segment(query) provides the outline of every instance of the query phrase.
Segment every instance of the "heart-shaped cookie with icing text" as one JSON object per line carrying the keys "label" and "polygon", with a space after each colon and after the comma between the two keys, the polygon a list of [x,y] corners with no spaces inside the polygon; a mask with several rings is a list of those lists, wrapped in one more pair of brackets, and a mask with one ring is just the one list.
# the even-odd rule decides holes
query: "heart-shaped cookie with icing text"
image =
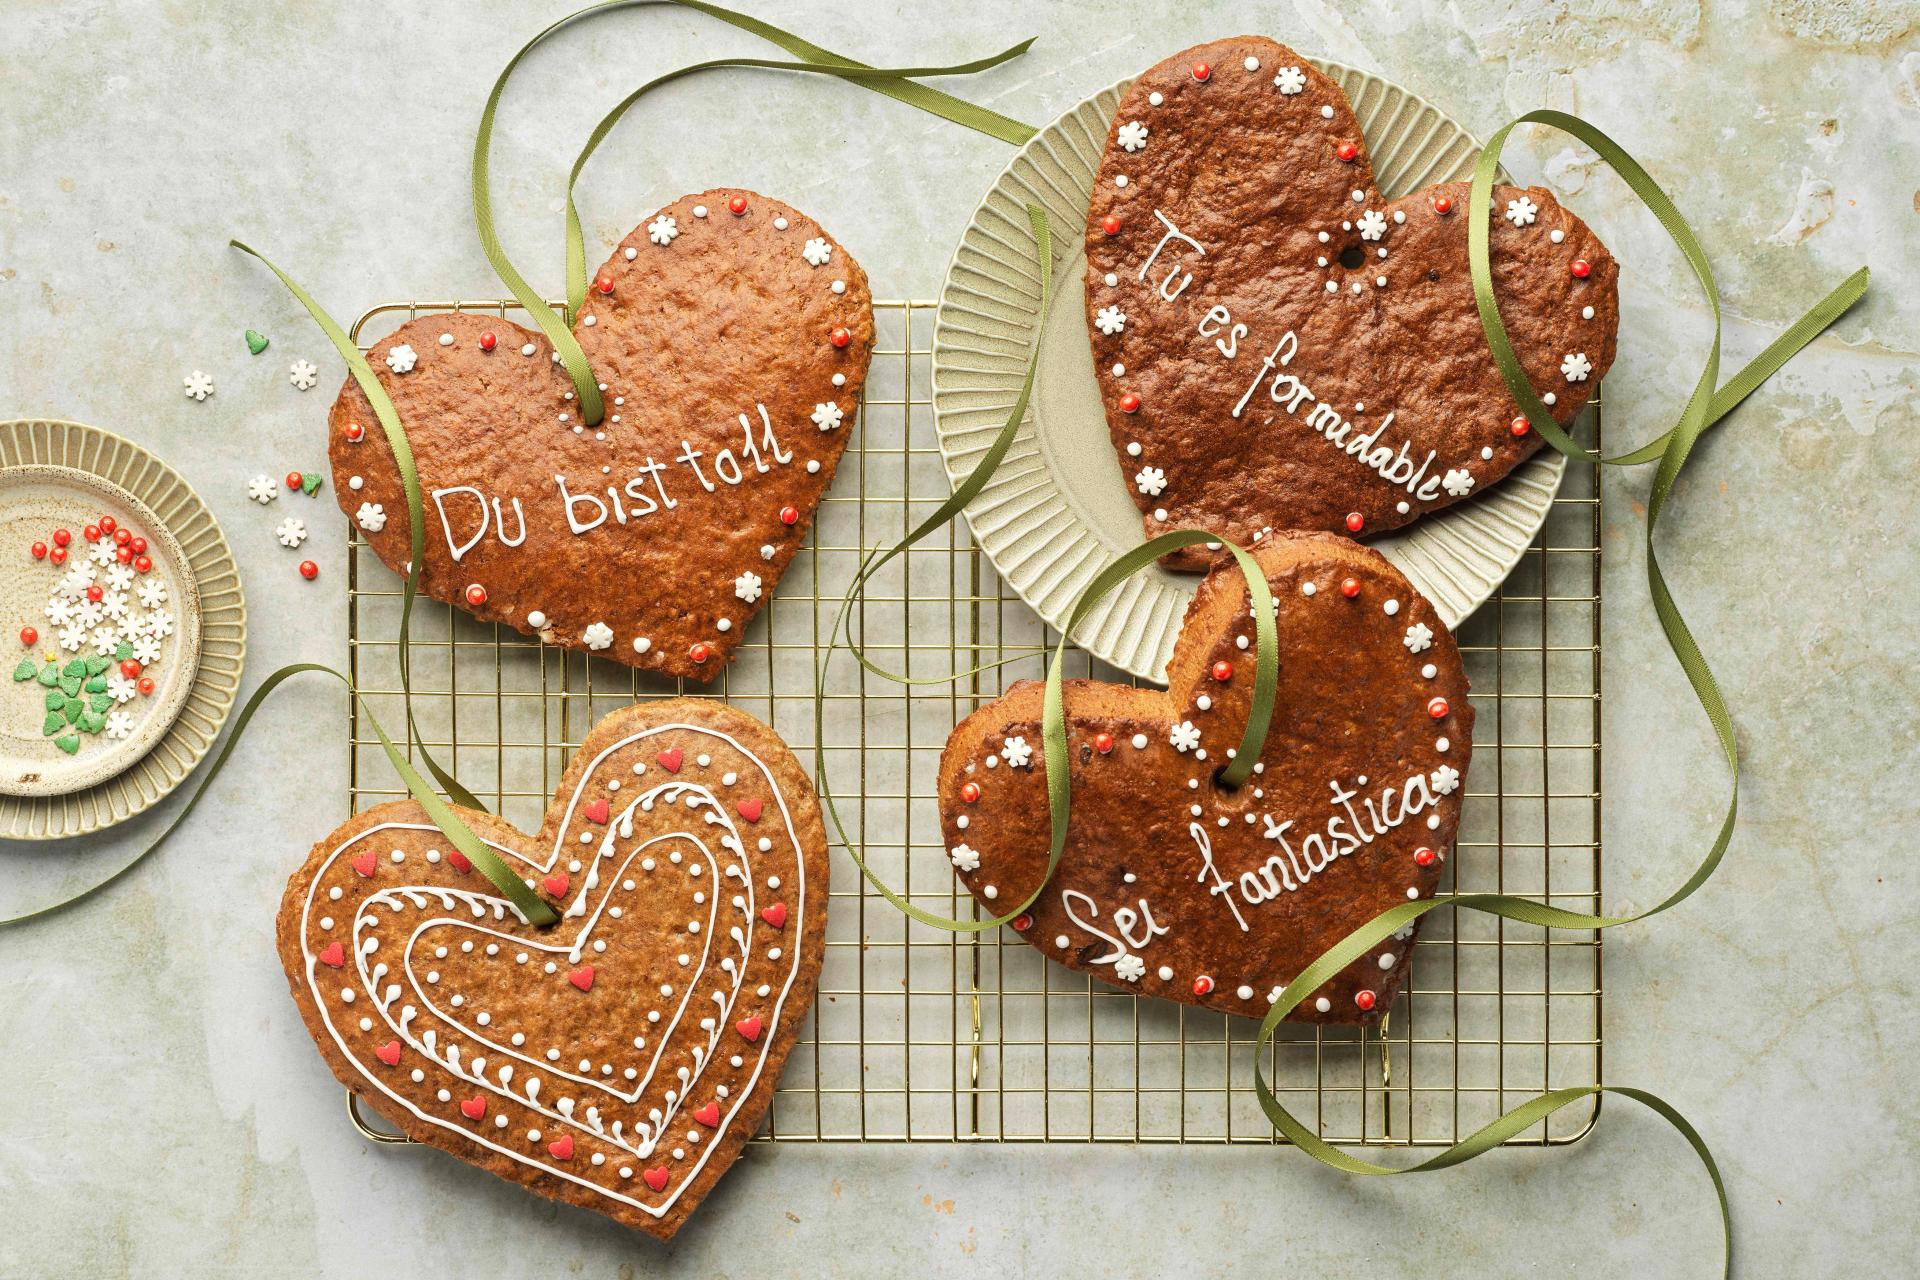
{"label": "heart-shaped cookie with icing text", "polygon": [[[1277,993],[1326,948],[1391,905],[1433,893],[1455,836],[1471,747],[1472,710],[1458,650],[1430,604],[1378,553],[1332,534],[1281,534],[1260,538],[1254,552],[1276,600],[1279,684],[1271,725],[1253,775],[1234,791],[1214,782],[1244,732],[1254,678],[1253,635],[1245,578],[1230,560],[1199,585],[1170,664],[1168,690],[1070,680],[1064,683],[1072,804],[1066,847],[1056,873],[1015,929],[1052,959],[1129,990],[1248,1016],[1263,1016]],[[940,809],[949,857],[965,887],[991,912],[1027,897],[1046,870],[1050,823],[1041,728],[1043,685],[1024,681],[956,726],[940,759]],[[1411,927],[1315,991],[1290,1017],[1314,1022],[1350,1022],[1383,1016],[1407,973]]]}
{"label": "heart-shaped cookie with icing text", "polygon": [[[1149,536],[1174,528],[1203,527],[1245,544],[1262,529],[1326,530],[1370,537],[1482,492],[1540,447],[1494,366],[1475,307],[1467,255],[1468,183],[1446,183],[1387,201],[1376,188],[1371,153],[1341,88],[1296,53],[1270,40],[1245,35],[1192,48],[1150,68],[1129,87],[1115,114],[1088,209],[1086,298],[1093,358],[1113,444]],[[1494,188],[1490,255],[1499,310],[1530,381],[1563,425],[1589,400],[1615,355],[1617,265],[1599,240],[1544,189]],[[1198,545],[1167,557],[1172,568],[1204,569],[1214,555]],[[1382,163],[1402,167],[1410,158],[1397,152]]]}
{"label": "heart-shaped cookie with icing text", "polygon": [[538,835],[526,838],[501,818],[461,810],[471,829],[552,900],[562,919],[553,929],[534,929],[412,801],[383,804],[353,818],[318,844],[289,881],[278,918],[278,946],[295,1001],[333,1074],[406,1134],[543,1195],[595,1210],[664,1239],[672,1236],[729,1167],[766,1114],[779,1072],[817,992],[828,898],[825,832],[809,780],[778,736],[756,719],[709,700],[673,699],[638,705],[602,718],[571,761]]}
{"label": "heart-shaped cookie with icing text", "polygon": [[[595,428],[583,425],[571,380],[542,333],[493,316],[453,312],[413,318],[368,351],[369,362],[397,409],[417,465],[427,523],[422,593],[554,643],[677,676],[710,679],[724,667],[801,543],[845,447],[874,344],[868,279],[848,253],[810,218],[755,192],[720,188],[674,201],[627,237],[596,274],[573,330],[602,388],[606,415]],[[329,454],[339,501],[386,564],[402,574],[410,555],[404,491],[386,440],[360,387],[349,378],[332,410]]]}

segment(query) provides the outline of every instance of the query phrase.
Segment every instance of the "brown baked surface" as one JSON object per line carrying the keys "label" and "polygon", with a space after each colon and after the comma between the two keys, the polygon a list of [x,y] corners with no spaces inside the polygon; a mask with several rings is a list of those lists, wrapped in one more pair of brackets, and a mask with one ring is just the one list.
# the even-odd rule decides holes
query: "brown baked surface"
{"label": "brown baked surface", "polygon": [[[612,633],[598,655],[640,667],[707,681],[722,671],[802,542],[847,442],[874,342],[868,278],[848,253],[810,218],[759,193],[722,187],[663,206],[679,231],[667,246],[650,242],[647,219],[589,279],[611,278],[611,295],[592,288],[573,329],[605,391],[606,417],[582,432],[571,380],[540,332],[488,314],[437,314],[413,319],[371,348],[367,358],[400,415],[418,468],[427,520],[421,591],[559,646],[583,649],[596,622]],[[384,508],[385,529],[362,532],[386,564],[402,574],[410,553],[403,489],[387,442],[364,394],[349,377],[331,411],[329,454],[338,501],[351,520],[366,502]],[[604,523],[574,534],[556,477],[606,507]],[[473,487],[486,494],[487,533],[456,563],[451,550],[479,528],[483,506]],[[395,373],[386,360],[399,344],[416,353],[412,372]],[[840,406],[841,425],[823,430],[812,418],[821,403]],[[831,257],[816,267],[802,255],[815,238],[827,243]],[[737,586],[749,572],[760,580],[757,599],[746,600]],[[768,423],[789,461],[779,463],[763,442]],[[598,514],[584,499],[572,508],[582,525]],[[764,473],[743,445],[743,413]],[[524,516],[524,542],[508,547],[497,531],[518,532]],[[844,349],[828,342],[835,326],[849,331]],[[728,211],[733,196],[748,200],[744,215]],[[487,331],[498,339],[490,353],[479,345]],[[698,453],[692,464],[678,460],[687,444]],[[727,482],[723,449],[740,481]],[[476,584],[486,593],[479,605],[466,594]],[[779,516],[790,505],[799,515],[791,526]]]}
{"label": "brown baked surface", "polygon": [[[1113,121],[1088,210],[1086,300],[1094,363],[1114,447],[1148,535],[1184,527],[1203,527],[1245,545],[1261,528],[1348,531],[1351,512],[1362,516],[1361,538],[1381,533],[1484,491],[1540,447],[1536,433],[1515,437],[1509,426],[1518,412],[1493,362],[1476,312],[1467,262],[1468,183],[1448,183],[1387,201],[1375,189],[1370,150],[1340,88],[1297,53],[1264,37],[1240,36],[1187,49],[1145,71],[1124,95]],[[1536,392],[1553,394],[1555,419],[1565,425],[1596,391],[1615,354],[1617,265],[1594,234],[1544,190],[1495,187],[1490,253],[1500,314]],[[1172,568],[1204,569],[1213,555],[1198,545],[1167,557]],[[1519,228],[1500,215],[1523,195],[1539,208],[1533,223]],[[1393,483],[1344,448],[1377,431],[1366,451],[1400,482]],[[1562,357],[1582,352],[1592,367],[1583,382],[1562,376]],[[1122,331],[1102,334],[1095,318],[1108,306],[1125,313]],[[1171,239],[1146,266],[1167,231],[1157,211],[1205,252]],[[1274,81],[1288,67],[1305,78],[1301,92],[1284,94]],[[1147,129],[1144,145],[1129,153],[1120,132],[1136,122]],[[1369,211],[1385,220],[1380,238],[1364,240],[1360,220]],[[1456,495],[1441,483],[1451,470],[1471,476],[1472,487]],[[1157,496],[1136,479],[1149,467],[1165,477]],[[1291,362],[1262,366],[1290,340]],[[1290,374],[1314,398],[1297,400],[1296,384],[1274,382]],[[1336,155],[1342,142],[1358,148],[1351,162]],[[1342,266],[1342,252],[1364,256],[1352,270]],[[1585,279],[1571,273],[1576,258],[1591,265]],[[1133,413],[1120,405],[1128,394],[1140,397]],[[1203,61],[1211,70],[1204,82],[1191,69]]]}
{"label": "brown baked surface", "polygon": [[[1429,603],[1379,553],[1335,535],[1304,533],[1263,537],[1255,551],[1278,604],[1279,680],[1275,711],[1256,774],[1234,792],[1213,782],[1244,731],[1254,677],[1253,630],[1244,579],[1231,559],[1205,577],[1189,610],[1162,690],[1077,680],[1064,682],[1073,805],[1063,859],[1020,932],[1045,955],[1128,990],[1256,1017],[1309,962],[1360,924],[1413,895],[1432,896],[1456,834],[1474,718],[1458,650]],[[1045,870],[1050,832],[1041,729],[1043,685],[1024,681],[956,726],[941,757],[939,791],[944,839],[950,852],[964,844],[978,859],[978,870],[956,872],[984,909],[1002,915],[1030,894]],[[1330,1023],[1377,1019],[1387,1011],[1408,970],[1411,930],[1362,957],[1300,1004],[1292,1019]],[[1237,891],[1241,878],[1288,854],[1265,832],[1282,822],[1298,868],[1314,859],[1309,833],[1336,854],[1335,818],[1350,833],[1373,837],[1287,888],[1276,871],[1277,894],[1252,903]],[[1402,821],[1380,833],[1365,809],[1387,790]],[[1170,741],[1173,726],[1189,723],[1201,733],[1198,747],[1182,753]],[[1118,974],[1120,951],[1138,956],[1145,971],[1133,982]],[[1003,754],[1014,737],[1032,749],[1027,766],[1014,766]],[[1413,625],[1426,628],[1428,647],[1413,653],[1406,640]],[[1196,830],[1204,831],[1218,877],[1207,876]],[[1129,939],[1115,923],[1122,908],[1137,916]],[[1354,796],[1337,807],[1329,783],[1336,780]],[[1416,774],[1425,799],[1407,816]],[[1436,696],[1448,704],[1438,719],[1428,709]],[[1370,1012],[1356,1002],[1361,991],[1374,993]],[[1101,732],[1112,735],[1110,754],[1097,749]],[[1232,668],[1223,682],[1212,671],[1221,660]],[[971,781],[982,793],[969,803],[962,790]],[[1347,578],[1360,588],[1351,599],[1341,592]],[[1430,866],[1415,860],[1422,848],[1434,851]]]}
{"label": "brown baked surface", "polygon": [[[734,1161],[765,1115],[782,1065],[817,992],[828,898],[825,831],[808,777],[778,737],[758,720],[714,701],[679,698],[639,704],[601,719],[570,763],[538,835],[528,839],[498,817],[461,810],[465,821],[535,883],[563,873],[569,883],[542,889],[564,917],[551,931],[528,927],[478,870],[456,868],[448,843],[413,801],[383,804],[356,816],[318,843],[287,883],[276,934],[294,1001],[335,1077],[403,1132],[542,1195],[600,1212],[661,1238],[671,1237]],[[487,1104],[476,1120],[461,1109],[475,1097]],[[646,1179],[661,1169],[668,1181],[657,1190]],[[739,1024],[761,1020],[752,1040]],[[677,773],[661,756],[679,750]],[[572,977],[591,966],[584,990]]]}

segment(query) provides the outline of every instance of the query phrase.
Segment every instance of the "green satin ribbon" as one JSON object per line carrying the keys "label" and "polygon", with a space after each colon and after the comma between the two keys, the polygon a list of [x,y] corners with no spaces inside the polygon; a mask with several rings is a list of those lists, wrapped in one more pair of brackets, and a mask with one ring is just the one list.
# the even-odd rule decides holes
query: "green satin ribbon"
{"label": "green satin ribbon", "polygon": [[574,385],[584,425],[598,426],[605,412],[597,378],[569,325],[508,259],[495,231],[490,195],[490,149],[497,108],[510,77],[525,56],[559,30],[595,14],[647,4],[672,4],[697,11],[769,41],[794,54],[799,61],[738,58],[712,60],[688,66],[655,78],[627,97],[600,121],[569,173],[566,198],[566,268],[568,308],[575,314],[584,303],[587,285],[583,234],[573,194],[579,175],[601,141],[630,107],[656,87],[695,73],[722,68],[752,68],[832,75],[1014,145],[1024,144],[1035,131],[1028,125],[916,82],[916,78],[975,73],[1022,55],[1033,42],[1028,40],[998,54],[946,67],[876,68],[818,46],[776,26],[726,8],[693,0],[605,0],[559,19],[535,35],[509,61],[495,81],[482,113],[472,160],[472,197],[476,227],[483,251],[499,277],[552,344]]}
{"label": "green satin ribbon", "polygon": [[435,825],[514,905],[529,922],[544,927],[558,922],[558,914],[489,846],[479,838],[415,768],[384,731],[351,679],[332,667],[316,663],[294,663],[272,672],[244,705],[218,752],[186,803],[149,845],[104,879],[77,894],[35,910],[0,919],[0,929],[42,919],[87,900],[119,881],[159,850],[186,821],[227,764],[255,714],[280,685],[293,676],[311,672],[332,676],[348,688],[371,724],[392,767]]}

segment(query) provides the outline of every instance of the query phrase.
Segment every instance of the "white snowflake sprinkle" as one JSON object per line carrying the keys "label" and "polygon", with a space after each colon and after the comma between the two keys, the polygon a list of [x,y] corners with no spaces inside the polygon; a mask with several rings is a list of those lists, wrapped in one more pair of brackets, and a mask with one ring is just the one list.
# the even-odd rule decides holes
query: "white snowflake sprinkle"
{"label": "white snowflake sprinkle", "polygon": [[1125,151],[1132,153],[1143,149],[1147,142],[1149,130],[1144,124],[1136,120],[1123,125],[1117,130],[1116,141]]}
{"label": "white snowflake sprinkle", "polygon": [[61,629],[58,636],[59,648],[75,653],[86,643],[89,633],[88,629],[81,625],[76,624],[67,626]]}
{"label": "white snowflake sprinkle", "polygon": [[108,679],[105,691],[119,704],[125,704],[137,696],[137,685],[134,680],[116,672]]}
{"label": "white snowflake sprinkle", "polygon": [[1474,478],[1466,469],[1456,468],[1446,472],[1442,479],[1442,486],[1449,495],[1455,497],[1462,497],[1470,492],[1474,484]]}
{"label": "white snowflake sprinkle", "polygon": [[837,403],[824,402],[816,404],[811,415],[811,420],[821,431],[828,431],[838,427],[843,419],[843,412]]}
{"label": "white snowflake sprinkle", "polygon": [[265,474],[254,476],[248,483],[247,490],[250,499],[263,505],[274,501],[279,495],[279,484],[275,479]]}
{"label": "white snowflake sprinkle", "polygon": [[1190,720],[1186,720],[1170,726],[1169,743],[1183,753],[1198,747],[1201,739],[1200,732]]}
{"label": "white snowflake sprinkle", "polygon": [[131,713],[123,711],[112,711],[106,718],[104,731],[109,738],[118,739],[125,739],[131,736],[133,725]]}
{"label": "white snowflake sprinkle", "polygon": [[103,568],[115,564],[117,559],[117,549],[110,539],[103,538],[90,546],[86,556],[86,561]]}
{"label": "white snowflake sprinkle", "polygon": [[64,597],[57,595],[49,599],[44,611],[45,615],[54,626],[58,627],[67,625],[72,621],[74,613],[74,605],[72,601]]}
{"label": "white snowflake sprinkle", "polygon": [[1023,737],[1015,736],[1006,739],[999,756],[1011,767],[1022,768],[1030,766],[1032,754],[1031,748]]}
{"label": "white snowflake sprinkle", "polygon": [[1146,466],[1133,478],[1139,492],[1151,496],[1159,496],[1166,487],[1166,477],[1164,471],[1157,467]]}
{"label": "white snowflake sprinkle", "polygon": [[1420,653],[1431,647],[1433,633],[1425,624],[1416,622],[1408,626],[1403,638],[1403,643],[1410,653]]}
{"label": "white snowflake sprinkle", "polygon": [[1526,226],[1535,222],[1538,208],[1527,196],[1522,196],[1508,201],[1504,216],[1517,228]]}
{"label": "white snowflake sprinkle", "polygon": [[386,522],[386,515],[382,504],[367,502],[362,502],[356,513],[356,521],[360,528],[368,532],[379,532],[383,530]]}
{"label": "white snowflake sprinkle", "polygon": [[289,381],[297,390],[306,391],[317,385],[318,370],[316,365],[304,359],[297,359],[289,366]]}
{"label": "white snowflake sprinkle", "polygon": [[164,638],[175,633],[175,620],[172,614],[164,609],[150,611],[142,616],[137,624],[137,630],[142,634],[149,635],[157,639]]}
{"label": "white snowflake sprinkle", "polygon": [[150,666],[159,661],[161,648],[159,640],[151,636],[140,636],[131,641],[133,658],[141,663],[143,667]]}
{"label": "white snowflake sprinkle", "polygon": [[125,620],[128,615],[130,601],[127,592],[121,590],[107,591],[100,602],[104,615],[108,618],[116,620]]}
{"label": "white snowflake sprinkle", "polygon": [[1376,241],[1382,238],[1387,228],[1386,218],[1378,211],[1369,209],[1362,213],[1357,222],[1358,229],[1362,239],[1366,241]]}
{"label": "white snowflake sprinkle", "polygon": [[741,574],[734,581],[734,593],[738,599],[750,604],[756,602],[762,594],[762,579],[754,573],[749,571]]}
{"label": "white snowflake sprinkle", "polygon": [[1110,305],[1097,310],[1094,323],[1103,335],[1111,335],[1123,332],[1127,316],[1118,306]]}
{"label": "white snowflake sprinkle", "polygon": [[131,586],[136,576],[135,571],[128,565],[116,563],[106,566],[105,581],[109,588],[122,591]]}
{"label": "white snowflake sprinkle", "polygon": [[602,622],[594,622],[585,628],[582,639],[590,650],[602,650],[610,647],[614,636],[612,629]]}
{"label": "white snowflake sprinkle", "polygon": [[120,642],[119,631],[110,625],[100,625],[91,633],[91,642],[97,654],[107,656],[115,653]]}
{"label": "white snowflake sprinkle", "polygon": [[418,357],[410,345],[400,344],[389,351],[385,361],[389,368],[396,374],[404,374],[413,370]]}
{"label": "white snowflake sprinkle", "polygon": [[654,245],[667,246],[680,234],[676,219],[666,214],[661,214],[649,223],[646,228],[649,239]]}
{"label": "white snowflake sprinkle", "polygon": [[135,588],[135,596],[143,606],[151,609],[166,604],[168,597],[167,587],[164,582],[150,577]]}
{"label": "white snowflake sprinkle", "polygon": [[214,392],[214,382],[211,376],[200,370],[195,370],[182,379],[186,396],[196,401],[203,401]]}
{"label": "white snowflake sprinkle", "polygon": [[298,548],[307,537],[307,530],[302,520],[292,517],[288,517],[282,521],[276,529],[276,537],[283,547]]}
{"label": "white snowflake sprinkle", "polygon": [[1287,66],[1279,69],[1272,82],[1282,94],[1290,96],[1300,94],[1304,89],[1307,80],[1299,66]]}
{"label": "white snowflake sprinkle", "polygon": [[104,618],[104,609],[101,604],[90,600],[84,600],[76,603],[75,618],[77,625],[89,630],[101,623]]}
{"label": "white snowflake sprinkle", "polygon": [[1591,372],[1592,364],[1583,352],[1566,354],[1561,363],[1560,371],[1568,382],[1578,382],[1585,381]]}
{"label": "white snowflake sprinkle", "polygon": [[806,241],[802,250],[802,256],[810,265],[817,268],[824,265],[831,259],[832,253],[831,247],[824,238],[816,237]]}
{"label": "white snowflake sprinkle", "polygon": [[1429,776],[1430,787],[1435,794],[1443,796],[1450,794],[1458,788],[1460,775],[1456,769],[1447,765],[1441,765],[1431,772]]}
{"label": "white snowflake sprinkle", "polygon": [[1146,968],[1144,961],[1138,956],[1131,953],[1124,953],[1115,961],[1114,968],[1116,976],[1128,982],[1136,982],[1144,975]]}
{"label": "white snowflake sprinkle", "polygon": [[969,872],[977,870],[980,864],[979,853],[964,842],[952,848],[949,855],[952,864],[958,871]]}

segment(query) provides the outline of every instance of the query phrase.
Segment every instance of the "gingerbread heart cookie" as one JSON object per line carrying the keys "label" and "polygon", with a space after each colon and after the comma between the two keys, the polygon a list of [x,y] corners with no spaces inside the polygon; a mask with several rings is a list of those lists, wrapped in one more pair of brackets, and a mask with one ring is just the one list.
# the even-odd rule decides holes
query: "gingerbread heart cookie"
{"label": "gingerbread heart cookie", "polygon": [[[1246,36],[1200,45],[1149,68],[1126,92],[1115,115],[1088,210],[1086,299],[1095,367],[1114,447],[1149,536],[1180,526],[1211,529],[1244,544],[1263,528],[1379,534],[1485,490],[1540,447],[1494,366],[1476,311],[1467,260],[1467,183],[1446,183],[1388,201],[1376,188],[1370,151],[1341,88],[1296,53],[1268,39]],[[1495,188],[1490,253],[1500,311],[1529,378],[1563,425],[1590,399],[1615,355],[1617,264],[1592,232],[1543,189]],[[1204,569],[1213,555],[1199,546],[1169,556],[1171,568]]]}
{"label": "gingerbread heart cookie", "polygon": [[[1280,681],[1270,730],[1248,783],[1229,791],[1214,781],[1243,734],[1253,682],[1253,629],[1245,580],[1232,560],[1207,575],[1191,603],[1163,690],[1071,680],[1064,685],[1072,806],[1066,849],[1051,883],[1014,927],[1047,956],[1123,988],[1247,1016],[1262,1016],[1277,993],[1328,946],[1393,904],[1434,893],[1459,821],[1473,716],[1458,650],[1430,604],[1377,552],[1331,534],[1263,536],[1254,552],[1275,596]],[[956,726],[944,750],[939,773],[940,810],[950,859],[965,887],[991,912],[1023,899],[1046,871],[1050,829],[1041,733],[1043,685],[1024,681]],[[1407,974],[1412,929],[1342,971],[1290,1016],[1313,1022],[1353,1022],[1383,1015]]]}
{"label": "gingerbread heart cookie", "polygon": [[[751,191],[720,189],[674,201],[627,237],[598,271],[573,329],[603,389],[606,417],[594,428],[582,423],[572,383],[543,334],[497,317],[455,312],[414,318],[372,348],[367,357],[401,418],[418,468],[427,526],[420,590],[488,620],[637,666],[705,681],[723,669],[803,540],[849,436],[875,337],[865,272],[823,229],[790,207]],[[332,410],[329,454],[339,501],[386,564],[401,574],[410,556],[404,490],[389,447],[360,388],[349,378]]]}
{"label": "gingerbread heart cookie", "polygon": [[779,1072],[817,992],[827,905],[826,836],[807,776],[772,730],[749,716],[708,700],[672,699],[633,706],[601,719],[570,763],[538,835],[528,838],[491,814],[461,811],[473,831],[551,897],[562,920],[551,930],[533,929],[411,801],[384,804],[356,816],[316,845],[288,883],[278,918],[278,946],[295,1002],[333,1074],[408,1135],[545,1196],[595,1210],[664,1239],[673,1235],[737,1157],[768,1111]]}

